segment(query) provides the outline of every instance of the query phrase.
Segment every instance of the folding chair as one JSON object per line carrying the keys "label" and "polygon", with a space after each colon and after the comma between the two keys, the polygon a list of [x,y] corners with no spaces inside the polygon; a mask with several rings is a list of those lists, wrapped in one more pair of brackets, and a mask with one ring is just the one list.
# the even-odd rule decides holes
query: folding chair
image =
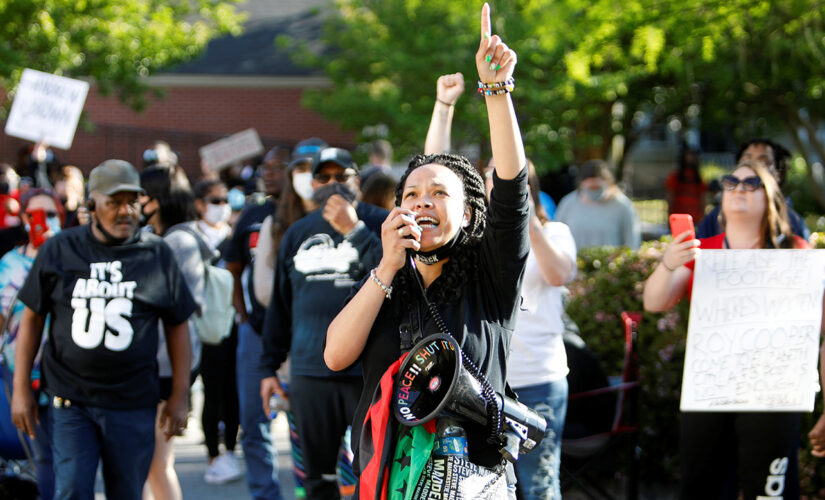
{"label": "folding chair", "polygon": [[[567,401],[572,406],[590,400],[601,400],[603,406],[606,398],[615,398],[615,404],[605,410],[609,412],[612,408],[612,415],[602,415],[605,417],[612,416],[609,425],[583,436],[562,438],[561,485],[563,490],[574,484],[591,499],[608,498],[615,498],[594,478],[593,469],[609,452],[624,442],[628,469],[625,486],[625,499],[634,500],[638,499],[639,461],[636,434],[638,427],[638,389],[639,385],[638,356],[636,349],[636,338],[641,314],[624,312],[621,315],[623,321],[625,338],[624,361],[621,375],[607,377],[608,384],[603,387],[594,388],[573,393],[573,387]],[[570,369],[572,374],[576,367],[571,364]],[[567,424],[576,425],[568,418]]]}

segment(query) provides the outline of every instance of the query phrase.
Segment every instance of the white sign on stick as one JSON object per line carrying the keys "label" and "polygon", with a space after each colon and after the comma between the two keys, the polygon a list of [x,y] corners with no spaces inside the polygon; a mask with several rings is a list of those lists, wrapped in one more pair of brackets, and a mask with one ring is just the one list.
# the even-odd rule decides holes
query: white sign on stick
{"label": "white sign on stick", "polygon": [[85,102],[89,87],[88,82],[68,78],[24,68],[5,127],[5,134],[37,142],[42,141],[51,146],[67,150],[71,148],[79,118]]}
{"label": "white sign on stick", "polygon": [[681,398],[681,411],[813,411],[818,378],[817,366],[825,273],[825,250],[702,250],[696,260],[692,293]]}
{"label": "white sign on stick", "polygon": [[202,147],[199,150],[201,158],[211,169],[218,170],[230,165],[235,162],[247,159],[263,152],[263,146],[257,133],[254,128],[250,128],[219,140]]}

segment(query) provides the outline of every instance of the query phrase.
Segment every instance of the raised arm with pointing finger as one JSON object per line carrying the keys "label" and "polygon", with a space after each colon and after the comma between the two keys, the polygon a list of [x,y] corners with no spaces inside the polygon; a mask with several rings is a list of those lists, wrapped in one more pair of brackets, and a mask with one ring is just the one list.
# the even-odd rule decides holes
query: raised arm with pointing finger
{"label": "raised arm with pointing finger", "polygon": [[[418,155],[411,161],[396,190],[396,206],[381,225],[383,255],[380,262],[328,328],[324,359],[332,370],[343,370],[360,359],[364,376],[364,388],[353,425],[353,444],[362,437],[361,428],[377,386],[385,371],[420,338],[441,331],[424,304],[422,288],[444,320],[449,331],[497,391],[504,392],[510,337],[518,309],[522,273],[529,250],[526,160],[511,96],[516,56],[497,35],[490,34],[490,10],[486,3],[481,12],[481,37],[475,60],[489,115],[491,142],[496,168],[494,193],[488,206],[483,178],[465,157],[447,154]],[[499,446],[486,442],[486,427],[470,423],[467,428],[470,461],[489,468],[500,462]],[[375,458],[357,452],[354,468],[359,473]],[[362,443],[352,447],[361,451],[375,445]]]}

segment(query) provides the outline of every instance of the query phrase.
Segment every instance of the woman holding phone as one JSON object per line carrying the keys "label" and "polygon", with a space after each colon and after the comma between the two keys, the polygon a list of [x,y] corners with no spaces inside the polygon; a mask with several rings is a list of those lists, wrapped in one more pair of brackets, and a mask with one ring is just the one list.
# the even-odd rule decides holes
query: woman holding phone
{"label": "woman holding phone", "polygon": [[[786,499],[799,497],[797,461],[801,414],[788,412],[683,412],[681,416],[681,498],[736,498],[740,490],[748,500],[766,495],[766,487],[775,480],[774,476],[781,475],[784,486],[779,492]],[[700,249],[748,249],[809,248],[806,241],[792,234],[783,197],[776,181],[766,166],[757,162],[742,162],[732,173],[723,177],[722,182],[724,188],[721,205],[723,234],[700,240],[692,239],[691,229],[675,235],[672,244],[667,247],[658,265],[645,284],[643,297],[645,310],[656,312],[668,311],[692,291],[693,262]],[[768,493],[778,493],[775,488]]]}
{"label": "woman holding phone", "polygon": [[[15,347],[20,319],[25,305],[16,299],[18,293],[30,271],[41,244],[60,231],[65,212],[60,200],[52,190],[43,188],[34,188],[21,197],[21,207],[20,218],[29,235],[29,242],[11,250],[0,258],[0,322],[6,335],[3,336],[3,357],[5,361],[2,376],[10,383],[14,369]],[[35,439],[31,442],[40,498],[50,500],[54,495],[54,477],[50,439],[49,400],[41,390],[34,398],[38,405],[39,421],[35,428]],[[40,384],[40,357],[38,353],[32,373],[33,386]]]}

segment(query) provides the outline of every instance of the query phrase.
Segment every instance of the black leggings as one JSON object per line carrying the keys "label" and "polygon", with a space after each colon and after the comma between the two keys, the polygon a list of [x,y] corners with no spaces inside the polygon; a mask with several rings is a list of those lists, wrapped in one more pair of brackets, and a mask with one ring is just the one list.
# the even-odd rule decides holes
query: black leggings
{"label": "black leggings", "polygon": [[236,380],[236,365],[237,327],[233,326],[231,334],[218,345],[202,344],[202,350],[200,370],[204,388],[204,399],[202,415],[202,425],[206,444],[210,458],[218,457],[219,453],[219,422],[224,421],[224,443],[227,451],[233,451],[236,445],[239,423],[239,407]]}
{"label": "black leggings", "polygon": [[362,388],[362,378],[318,378],[299,376],[292,374],[289,389],[291,410],[295,418],[296,429],[303,454],[303,462],[306,475],[304,483],[307,500],[328,499],[340,499],[339,486],[335,475],[341,441],[354,416],[355,408],[359,400]]}
{"label": "black leggings", "polygon": [[761,497],[792,499],[799,499],[798,450],[801,414],[784,412],[768,413],[730,413],[686,412],[681,414],[681,498],[685,500],[737,499],[737,491],[742,491],[744,500],[751,500]]}

